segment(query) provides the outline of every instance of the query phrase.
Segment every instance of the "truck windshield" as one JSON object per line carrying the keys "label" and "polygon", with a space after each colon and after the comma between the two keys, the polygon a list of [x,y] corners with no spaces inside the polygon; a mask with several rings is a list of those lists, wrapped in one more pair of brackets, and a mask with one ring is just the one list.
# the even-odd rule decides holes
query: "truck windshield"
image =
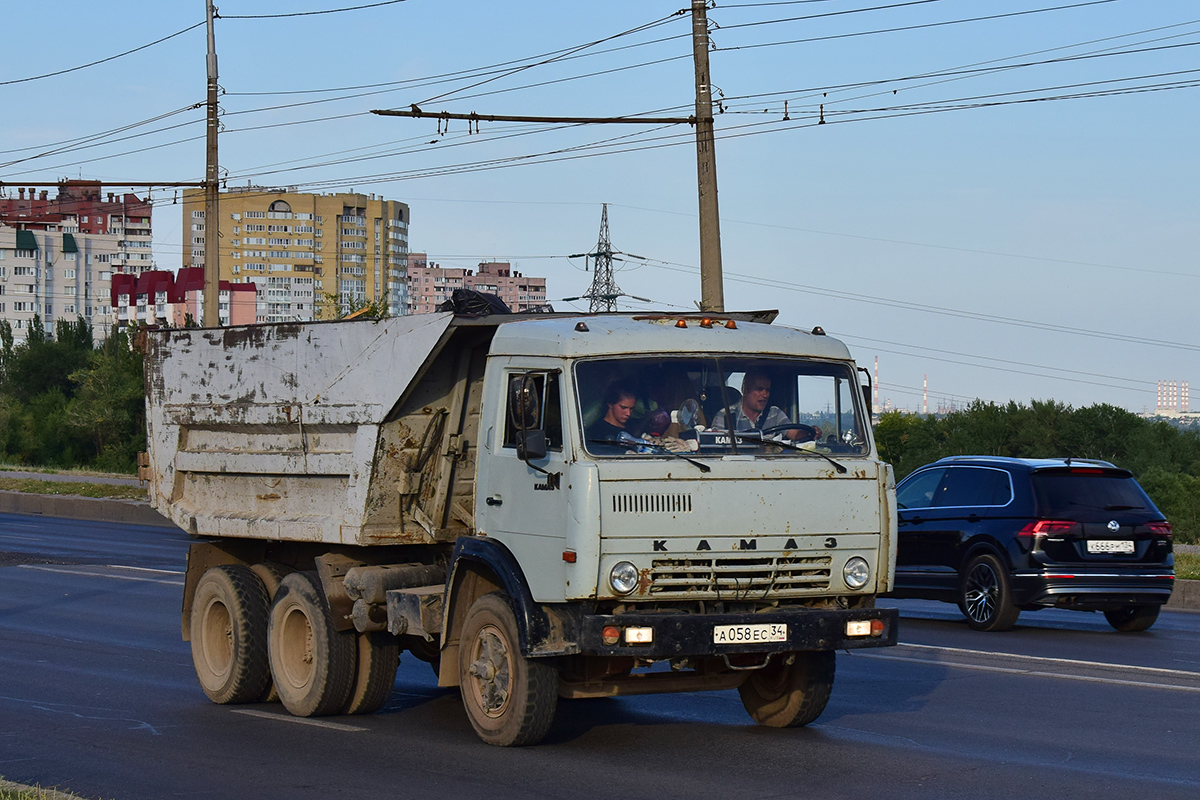
{"label": "truck windshield", "polygon": [[582,361],[575,368],[576,393],[585,446],[589,453],[600,456],[661,455],[668,451],[693,457],[739,455],[802,457],[805,450],[828,454],[863,455],[869,451],[861,410],[861,390],[852,368],[848,364],[776,357],[669,357],[665,358],[613,358]]}

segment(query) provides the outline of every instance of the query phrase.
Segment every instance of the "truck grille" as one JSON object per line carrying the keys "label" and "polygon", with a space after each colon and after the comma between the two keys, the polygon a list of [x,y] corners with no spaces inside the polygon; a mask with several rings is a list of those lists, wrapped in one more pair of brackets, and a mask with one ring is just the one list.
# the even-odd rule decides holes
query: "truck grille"
{"label": "truck grille", "polygon": [[652,561],[650,595],[657,597],[715,598],[720,599],[748,599],[803,596],[825,591],[829,589],[831,557],[754,557],[748,558],[726,557],[670,559]]}
{"label": "truck grille", "polygon": [[687,494],[614,494],[612,497],[613,511],[617,513],[691,513],[693,508],[691,495]]}

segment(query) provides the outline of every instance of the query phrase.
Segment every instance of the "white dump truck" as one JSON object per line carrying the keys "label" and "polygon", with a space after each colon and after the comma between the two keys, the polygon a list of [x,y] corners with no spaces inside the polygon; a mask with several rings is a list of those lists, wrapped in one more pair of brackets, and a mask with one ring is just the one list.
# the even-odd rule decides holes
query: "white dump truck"
{"label": "white dump truck", "polygon": [[861,375],[841,341],[772,324],[774,311],[737,314],[521,314],[468,317],[445,313],[383,319],[161,331],[147,343],[148,453],[142,463],[154,506],[195,538],[188,555],[181,624],[202,689],[217,704],[280,701],[294,715],[373,713],[389,700],[402,651],[433,664],[440,687],[459,687],[470,722],[484,741],[498,745],[531,744],[546,736],[559,699],[737,688],[750,717],[769,727],[805,725],[823,712],[833,686],[836,650],[895,644],[897,613],[875,607],[874,597],[892,588],[896,538],[894,476],[875,450]]}

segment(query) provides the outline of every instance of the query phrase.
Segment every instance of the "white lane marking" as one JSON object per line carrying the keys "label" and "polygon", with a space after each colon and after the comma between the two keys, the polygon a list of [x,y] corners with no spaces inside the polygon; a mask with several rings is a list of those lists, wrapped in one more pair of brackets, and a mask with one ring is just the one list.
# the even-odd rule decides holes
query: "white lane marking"
{"label": "white lane marking", "polygon": [[348,732],[360,732],[368,730],[367,728],[339,723],[287,715],[276,713],[259,711],[247,709],[231,709],[232,713],[241,714],[254,717],[276,721],[280,721],[326,728]]}
{"label": "white lane marking", "polygon": [[1102,669],[1118,670],[1190,678],[1200,680],[1200,672],[1185,670],[1147,667],[1132,665],[1048,657],[1044,657],[960,648],[900,642],[898,646],[979,656],[987,656],[1006,659],[1043,662]]}
{"label": "white lane marking", "polygon": [[107,568],[156,573],[165,574],[182,575],[185,573],[181,570],[170,570],[138,567],[134,566],[120,565],[106,565]]}
{"label": "white lane marking", "polygon": [[44,565],[20,564],[18,568],[72,575],[106,578],[139,582],[146,582],[177,586],[184,586],[184,580],[168,580],[110,573],[89,571],[81,569],[74,569]]}
{"label": "white lane marking", "polygon": [[[861,653],[860,657],[942,666],[1026,676],[1053,678],[1131,687],[1174,690],[1195,693],[1200,693],[1200,686],[1186,686],[1131,680],[1127,680],[1016,668],[1010,668],[946,661],[933,661],[928,659]],[[1196,673],[1189,673],[1196,678]]]}

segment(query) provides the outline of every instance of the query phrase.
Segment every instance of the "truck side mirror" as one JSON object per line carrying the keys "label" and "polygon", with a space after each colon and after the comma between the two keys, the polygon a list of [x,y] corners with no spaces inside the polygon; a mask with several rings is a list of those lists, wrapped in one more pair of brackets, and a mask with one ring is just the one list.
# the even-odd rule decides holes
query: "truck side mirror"
{"label": "truck side mirror", "polygon": [[867,409],[869,418],[874,418],[874,412],[872,400],[872,388],[868,385],[860,385],[863,395],[865,407]]}
{"label": "truck side mirror", "polygon": [[516,441],[518,458],[524,461],[539,460],[545,458],[548,452],[545,432],[540,429],[529,429],[517,432]]}
{"label": "truck side mirror", "polygon": [[538,387],[532,375],[514,376],[509,386],[509,411],[514,427],[519,431],[540,427],[539,400]]}

